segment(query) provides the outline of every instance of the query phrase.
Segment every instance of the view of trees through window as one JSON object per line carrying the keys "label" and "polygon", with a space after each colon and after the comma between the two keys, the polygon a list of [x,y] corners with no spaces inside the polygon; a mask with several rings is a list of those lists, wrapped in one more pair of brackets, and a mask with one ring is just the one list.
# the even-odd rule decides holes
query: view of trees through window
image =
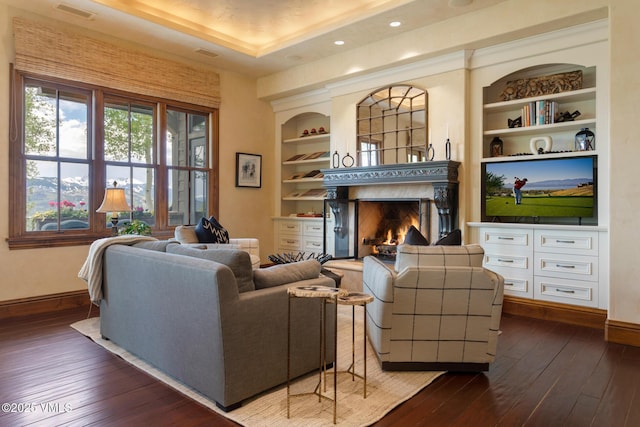
{"label": "view of trees through window", "polygon": [[[208,215],[211,172],[209,113],[174,108],[160,102],[144,101],[106,94],[102,97],[94,97],[95,90],[45,82],[26,78],[23,87],[23,169],[24,207],[23,232],[44,232],[48,231],[82,233],[96,230],[94,224],[101,214],[94,213],[101,200],[93,200],[99,187],[106,188],[114,184],[123,188],[132,211],[118,213],[121,222],[138,219],[155,228],[166,229],[171,226],[194,223],[201,217]],[[158,111],[166,111],[165,120],[158,121]],[[162,224],[158,223],[158,209],[163,209]],[[111,227],[108,213],[105,227]],[[102,135],[101,140],[94,140],[94,135]],[[93,107],[103,97],[104,103]]]}

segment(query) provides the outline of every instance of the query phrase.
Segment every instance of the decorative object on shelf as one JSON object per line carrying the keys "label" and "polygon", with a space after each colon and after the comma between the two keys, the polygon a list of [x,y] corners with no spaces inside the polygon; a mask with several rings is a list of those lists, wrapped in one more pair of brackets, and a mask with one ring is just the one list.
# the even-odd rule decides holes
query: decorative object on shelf
{"label": "decorative object on shelf", "polygon": [[427,150],[427,157],[426,157],[428,161],[433,161],[434,159],[435,154],[435,150],[433,146],[434,145],[430,143]]}
{"label": "decorative object on shelf", "polygon": [[318,129],[318,133],[321,134],[325,134],[327,133],[324,127],[319,127]]}
{"label": "decorative object on shelf", "polygon": [[309,132],[306,128],[302,133],[301,137],[304,137],[309,136]]}
{"label": "decorative object on shelf", "polygon": [[261,188],[261,174],[262,170],[261,166],[262,160],[262,156],[258,154],[236,153],[236,187],[246,187]]}
{"label": "decorative object on shelf", "polygon": [[580,111],[577,110],[572,113],[567,112],[561,113],[556,117],[555,122],[557,123],[570,121],[574,121],[577,117],[581,115]]}
{"label": "decorative object on shelf", "polygon": [[340,164],[340,156],[337,150],[333,153],[332,158],[332,167],[335,168],[339,168]]}
{"label": "decorative object on shelf", "polygon": [[309,133],[312,135],[316,135],[317,134],[317,130],[314,128],[312,128]]}
{"label": "decorative object on shelf", "polygon": [[[552,146],[552,140],[551,136],[537,136],[530,139],[530,149],[531,153],[536,154],[542,154],[551,150]],[[544,147],[538,147],[538,142],[544,143]]]}
{"label": "decorative object on shelf", "polygon": [[347,153],[342,159],[342,165],[345,167],[351,167],[353,166],[355,161],[353,157],[347,152]]}
{"label": "decorative object on shelf", "polygon": [[503,156],[503,142],[498,136],[494,137],[490,144],[490,148],[491,156],[494,157],[498,157]]}
{"label": "decorative object on shelf", "polygon": [[582,128],[575,136],[575,150],[580,151],[589,151],[595,149],[595,134],[588,128]]}
{"label": "decorative object on shelf", "polygon": [[445,156],[446,160],[450,160],[451,158],[451,145],[450,140],[451,139],[447,138],[445,144]]}
{"label": "decorative object on shelf", "polygon": [[117,182],[113,181],[113,187],[109,187],[105,189],[104,198],[101,205],[96,211],[98,213],[105,213],[112,212],[111,219],[112,226],[111,230],[112,236],[118,236],[118,213],[123,212],[131,212],[132,210],[127,203],[124,188],[117,188]]}
{"label": "decorative object on shelf", "polygon": [[522,116],[519,116],[518,118],[511,120],[513,119],[508,119],[508,128],[517,128],[522,127]]}
{"label": "decorative object on shelf", "polygon": [[523,78],[507,82],[504,90],[500,95],[503,101],[526,98],[582,89],[583,77],[581,70],[532,78]]}

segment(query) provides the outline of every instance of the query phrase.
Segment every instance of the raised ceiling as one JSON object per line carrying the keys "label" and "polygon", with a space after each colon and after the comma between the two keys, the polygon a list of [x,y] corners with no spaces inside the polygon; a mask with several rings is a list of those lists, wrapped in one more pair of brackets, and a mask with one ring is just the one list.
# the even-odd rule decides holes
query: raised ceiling
{"label": "raised ceiling", "polygon": [[[0,0],[11,6],[138,43],[200,62],[223,68],[232,69],[256,77],[329,56],[338,52],[362,46],[404,31],[408,31],[485,7],[494,5],[505,0],[176,0]],[[401,22],[401,27],[389,27],[391,21]],[[344,40],[344,45],[338,46],[333,43],[337,40]]]}

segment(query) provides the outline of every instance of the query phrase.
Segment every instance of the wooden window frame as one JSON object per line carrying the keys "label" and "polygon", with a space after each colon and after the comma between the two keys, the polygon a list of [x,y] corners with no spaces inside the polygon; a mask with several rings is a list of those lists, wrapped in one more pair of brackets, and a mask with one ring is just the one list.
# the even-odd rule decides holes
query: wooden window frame
{"label": "wooden window frame", "polygon": [[[218,216],[219,200],[219,145],[218,141],[219,125],[219,114],[218,109],[147,96],[45,76],[17,71],[11,66],[9,153],[9,190],[8,194],[9,236],[7,240],[10,249],[18,249],[86,245],[96,240],[110,235],[110,229],[107,224],[106,215],[94,212],[103,198],[106,169],[102,144],[98,141],[104,141],[103,122],[104,97],[117,97],[126,99],[132,102],[140,101],[155,104],[157,113],[154,131],[154,141],[157,152],[153,166],[155,170],[155,192],[154,196],[156,224],[153,228],[153,236],[160,239],[173,237],[175,226],[168,226],[168,216],[166,212],[168,187],[166,179],[167,169],[164,151],[166,123],[164,116],[167,108],[178,109],[208,117],[209,136],[208,199],[208,211],[210,215]],[[91,111],[88,116],[94,118],[88,124],[90,150],[92,156],[89,160],[89,188],[90,224],[88,229],[47,231],[26,231],[26,164],[24,150],[24,90],[26,81],[43,83],[59,86],[92,91]]]}

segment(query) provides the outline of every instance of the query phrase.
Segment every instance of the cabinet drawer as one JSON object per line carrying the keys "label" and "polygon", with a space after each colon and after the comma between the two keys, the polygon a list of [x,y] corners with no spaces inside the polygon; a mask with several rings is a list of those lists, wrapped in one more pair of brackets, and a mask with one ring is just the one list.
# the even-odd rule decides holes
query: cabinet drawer
{"label": "cabinet drawer", "polygon": [[295,221],[283,221],[279,223],[279,231],[282,233],[300,233],[301,229],[301,226],[299,222]]}
{"label": "cabinet drawer", "polygon": [[531,246],[532,230],[511,230],[486,228],[481,231],[482,246],[489,245],[512,246],[527,247]]}
{"label": "cabinet drawer", "polygon": [[598,234],[591,232],[569,231],[551,231],[535,230],[535,252],[539,251],[559,253],[564,253],[579,254],[591,256],[598,256]]}
{"label": "cabinet drawer", "polygon": [[574,280],[546,277],[536,277],[535,284],[534,295],[535,299],[578,305],[593,307],[597,307],[598,304],[597,299],[597,283]]}
{"label": "cabinet drawer", "polygon": [[524,278],[512,278],[514,277],[503,276],[504,280],[504,290],[505,294],[514,296],[532,298],[533,296],[533,292],[531,286],[531,280]]}
{"label": "cabinet drawer", "polygon": [[323,226],[322,222],[318,222],[310,223],[306,222],[308,223],[304,223],[303,230],[303,234],[305,235],[318,236],[322,236],[323,234]]}
{"label": "cabinet drawer", "polygon": [[302,238],[295,236],[290,236],[280,235],[279,238],[279,247],[286,249],[293,250],[300,250],[302,246]]}
{"label": "cabinet drawer", "polygon": [[491,253],[485,253],[484,260],[484,266],[490,270],[494,270],[494,268],[506,268],[526,270],[529,268],[529,256],[509,255],[502,255]]}
{"label": "cabinet drawer", "polygon": [[303,250],[309,252],[323,253],[323,243],[322,238],[305,238],[304,241]]}
{"label": "cabinet drawer", "polygon": [[598,257],[577,256],[566,254],[540,253],[536,253],[535,258],[534,274],[537,275],[551,277],[560,277],[570,279],[593,281],[598,281]]}

